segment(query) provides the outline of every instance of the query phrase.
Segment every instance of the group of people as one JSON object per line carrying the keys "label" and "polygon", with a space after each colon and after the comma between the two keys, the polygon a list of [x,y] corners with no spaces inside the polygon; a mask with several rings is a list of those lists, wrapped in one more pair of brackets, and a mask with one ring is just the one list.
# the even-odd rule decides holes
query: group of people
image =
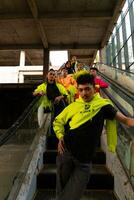
{"label": "group of people", "polygon": [[81,63],[76,62],[75,57],[71,63],[71,61],[67,61],[63,67],[62,67],[57,71],[51,68],[48,72],[46,77],[46,81],[40,85],[34,90],[33,95],[36,96],[36,95],[41,96],[40,102],[41,102],[39,107],[38,110],[38,123],[40,128],[43,127],[47,112],[48,113],[49,112],[53,113],[53,119],[69,104],[73,102],[78,98],[79,98],[79,91],[78,93],[76,78],[81,74],[90,73],[94,78],[95,84],[95,88],[96,92],[100,92],[100,88],[107,88],[108,84],[99,77],[97,73],[98,69],[94,67],[90,68],[90,70],[86,70],[82,67],[85,66]]}
{"label": "group of people", "polygon": [[90,72],[82,69],[77,72],[75,67],[73,67],[74,71],[71,69],[73,72],[69,73],[65,66],[61,70],[61,78],[55,76],[55,71],[52,69],[49,70],[47,76],[47,80],[36,88],[33,94],[36,95],[41,95],[42,100],[38,112],[39,125],[41,128],[43,121],[43,115],[47,112],[54,112],[53,127],[55,134],[59,141],[57,149],[58,151],[56,163],[57,163],[57,175],[56,196],[56,200],[80,200],[86,187],[90,177],[91,169],[91,165],[92,159],[99,141],[103,129],[104,121],[106,121],[106,126],[108,142],[108,150],[115,153],[117,141],[116,126],[116,120],[128,126],[134,127],[134,118],[130,118],[125,116],[116,109],[114,107],[112,103],[109,99],[104,99],[99,93],[99,88],[104,87],[108,87],[108,84],[104,81],[97,75],[98,69],[96,68],[90,68]]}

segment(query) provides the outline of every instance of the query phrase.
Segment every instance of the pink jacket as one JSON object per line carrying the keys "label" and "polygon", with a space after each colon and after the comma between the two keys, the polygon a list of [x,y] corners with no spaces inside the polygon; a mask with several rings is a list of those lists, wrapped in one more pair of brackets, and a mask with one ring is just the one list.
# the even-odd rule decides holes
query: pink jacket
{"label": "pink jacket", "polygon": [[109,86],[108,83],[107,83],[102,79],[99,77],[95,77],[94,81],[95,79],[95,85],[99,85],[101,89],[102,88],[107,88]]}

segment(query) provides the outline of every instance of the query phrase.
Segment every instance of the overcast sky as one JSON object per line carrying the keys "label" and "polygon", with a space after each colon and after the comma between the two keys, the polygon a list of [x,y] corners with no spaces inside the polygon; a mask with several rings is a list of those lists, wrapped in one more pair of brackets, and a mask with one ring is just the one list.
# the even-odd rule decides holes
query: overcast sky
{"label": "overcast sky", "polygon": [[68,60],[68,52],[66,51],[51,51],[50,54],[50,61],[52,65],[52,66],[56,66],[56,68],[58,68],[64,63]]}

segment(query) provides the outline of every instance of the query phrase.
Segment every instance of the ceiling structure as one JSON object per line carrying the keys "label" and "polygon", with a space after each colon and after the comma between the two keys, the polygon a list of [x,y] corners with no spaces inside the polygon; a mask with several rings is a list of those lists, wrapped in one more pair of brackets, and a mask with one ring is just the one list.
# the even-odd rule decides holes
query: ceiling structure
{"label": "ceiling structure", "polygon": [[20,50],[26,50],[26,65],[43,65],[43,49],[56,50],[68,50],[70,57],[75,56],[77,57],[79,61],[85,62],[92,65],[94,59],[96,55],[97,50],[103,48],[106,44],[121,11],[124,4],[125,0],[12,0],[0,0],[0,66],[6,66],[8,65],[15,66],[19,65]]}

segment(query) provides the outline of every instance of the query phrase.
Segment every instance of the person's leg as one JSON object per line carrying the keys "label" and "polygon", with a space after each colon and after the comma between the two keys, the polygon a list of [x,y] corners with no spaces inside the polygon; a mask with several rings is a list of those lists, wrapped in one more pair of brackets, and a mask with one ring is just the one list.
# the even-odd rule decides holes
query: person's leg
{"label": "person's leg", "polygon": [[90,175],[91,165],[89,164],[84,164],[76,162],[75,163],[75,167],[74,171],[70,174],[70,177],[67,183],[62,191],[56,200],[80,200],[80,199],[82,196],[86,188],[87,184],[89,180]]}
{"label": "person's leg", "polygon": [[57,171],[56,187],[56,193],[57,199],[58,197],[62,192],[68,181],[72,172],[73,172],[74,168],[74,164],[73,164],[71,156],[69,152],[67,151],[66,151],[62,154],[58,154],[57,159],[56,157]]}
{"label": "person's leg", "polygon": [[46,117],[46,114],[48,113],[44,113],[44,108],[41,106],[39,106],[37,115],[38,119],[38,122],[39,128],[43,128],[42,127],[45,121]]}

